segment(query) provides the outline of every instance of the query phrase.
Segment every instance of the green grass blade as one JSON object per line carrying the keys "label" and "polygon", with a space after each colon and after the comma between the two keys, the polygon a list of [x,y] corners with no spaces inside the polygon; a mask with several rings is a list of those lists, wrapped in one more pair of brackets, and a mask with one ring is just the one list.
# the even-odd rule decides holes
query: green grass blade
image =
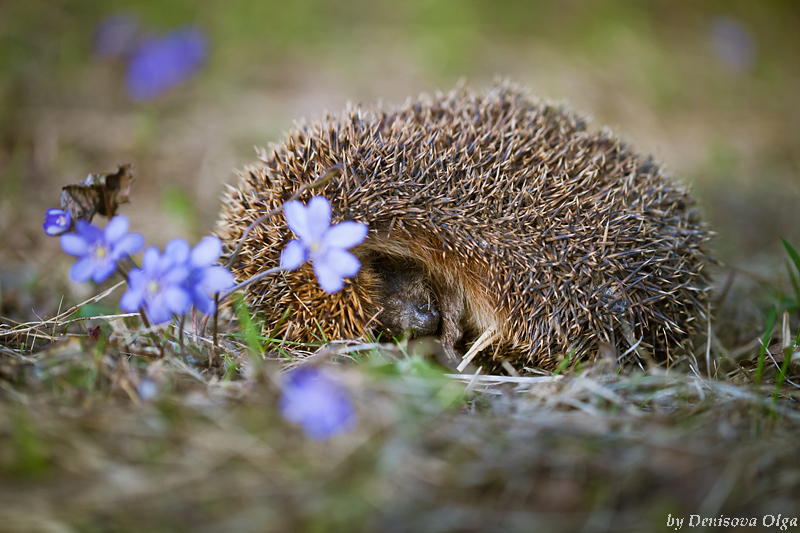
{"label": "green grass blade", "polygon": [[796,299],[794,303],[795,307],[800,307],[800,280],[796,274],[790,269],[787,263],[787,271],[789,272],[789,276],[793,287],[795,291]]}
{"label": "green grass blade", "polygon": [[554,377],[561,373],[568,365],[570,361],[576,350],[574,347],[568,354],[566,358],[561,362],[553,372],[552,376]]}
{"label": "green grass blade", "polygon": [[253,364],[256,370],[259,370],[261,366],[261,361],[263,354],[263,347],[260,341],[260,337],[259,332],[253,323],[250,312],[245,302],[241,293],[236,293],[233,305],[237,315],[245,340],[246,344],[250,350]]}
{"label": "green grass blade", "polygon": [[757,388],[760,384],[761,378],[763,370],[765,355],[776,316],[776,308],[773,306],[770,310],[767,321],[767,325],[759,354],[755,382]]}
{"label": "green grass blade", "polygon": [[799,332],[794,344],[795,345],[789,347],[784,350],[784,359],[776,378],[776,384],[773,396],[773,405],[777,404],[778,397],[781,387],[786,375],[793,351],[800,343],[800,332]]}
{"label": "green grass blade", "polygon": [[781,236],[781,240],[788,253],[799,273],[800,273],[800,254]]}

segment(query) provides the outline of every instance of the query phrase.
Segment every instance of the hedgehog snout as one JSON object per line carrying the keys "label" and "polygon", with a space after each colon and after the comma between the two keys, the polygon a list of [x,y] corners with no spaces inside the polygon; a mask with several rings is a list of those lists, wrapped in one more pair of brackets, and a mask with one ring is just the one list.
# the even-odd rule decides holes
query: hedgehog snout
{"label": "hedgehog snout", "polygon": [[412,293],[402,292],[388,295],[380,302],[383,310],[379,317],[385,332],[392,337],[398,337],[408,332],[411,338],[416,338],[437,333],[439,329],[441,315],[435,304],[428,299],[422,300]]}
{"label": "hedgehog snout", "polygon": [[430,301],[423,304],[415,304],[412,302],[408,302],[407,316],[409,317],[409,327],[412,331],[415,337],[431,335],[437,332],[440,320],[440,315],[439,311]]}
{"label": "hedgehog snout", "polygon": [[378,317],[385,331],[394,338],[410,331],[412,338],[435,334],[440,328],[441,314],[431,291],[427,277],[420,265],[410,260],[394,258],[379,258],[370,263],[381,283],[376,295],[377,303],[384,309]]}

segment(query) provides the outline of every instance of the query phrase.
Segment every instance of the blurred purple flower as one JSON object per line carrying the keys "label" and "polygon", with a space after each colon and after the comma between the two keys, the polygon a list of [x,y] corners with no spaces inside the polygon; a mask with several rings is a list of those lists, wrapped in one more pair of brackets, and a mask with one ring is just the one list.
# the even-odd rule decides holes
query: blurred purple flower
{"label": "blurred purple flower", "polygon": [[206,314],[213,314],[215,310],[215,304],[212,295],[231,288],[236,284],[231,272],[226,268],[215,264],[221,255],[222,247],[220,239],[215,236],[206,236],[190,252],[188,262],[189,267],[188,288],[194,305],[197,309]]}
{"label": "blurred purple flower", "polygon": [[754,65],[756,56],[755,46],[749,33],[739,21],[729,17],[717,17],[712,22],[712,40],[715,51],[719,59],[727,66],[734,70],[742,72],[748,70]]}
{"label": "blurred purple flower", "polygon": [[96,25],[94,36],[94,50],[96,55],[103,58],[125,56],[132,52],[138,43],[139,37],[139,23],[135,16],[131,14],[122,13],[106,17]]}
{"label": "blurred purple flower", "polygon": [[166,245],[163,256],[155,246],[150,246],[144,253],[142,259],[142,268],[133,268],[128,275],[128,289],[119,301],[119,308],[127,312],[138,312],[143,306],[154,324],[161,324],[169,321],[173,315],[184,315],[191,307],[191,296],[184,286],[190,272],[186,264],[188,244],[181,239],[174,239]]}
{"label": "blurred purple flower", "polygon": [[189,79],[199,72],[205,61],[207,53],[207,40],[205,35],[200,29],[193,27],[186,27],[177,30],[163,37],[146,39],[132,55],[126,71],[127,90],[132,99],[141,101],[155,98],[170,89]]}
{"label": "blurred purple flower", "polygon": [[356,413],[351,401],[345,390],[315,367],[303,367],[291,371],[284,376],[285,381],[282,395],[279,401],[279,408],[282,415],[286,420],[300,425],[307,436],[313,440],[322,441],[327,440],[339,433],[347,431],[355,425]]}
{"label": "blurred purple flower", "polygon": [[124,215],[118,215],[110,219],[103,231],[98,227],[83,220],[77,220],[76,225],[76,232],[61,235],[60,242],[63,251],[68,254],[79,258],[70,269],[70,278],[76,282],[84,282],[91,279],[97,283],[104,281],[115,271],[118,261],[128,255],[139,252],[144,246],[144,238],[139,233],[128,233],[129,221]]}
{"label": "blurred purple flower", "polygon": [[187,276],[183,286],[190,296],[192,304],[199,310],[206,314],[214,314],[215,308],[213,294],[221,292],[234,286],[235,282],[233,275],[228,269],[215,264],[222,252],[222,245],[220,239],[215,236],[204,237],[192,250],[186,241],[182,239],[175,239],[170,243],[172,256],[176,263],[184,265],[187,270]]}
{"label": "blurred purple flower", "polygon": [[54,209],[48,209],[45,214],[45,221],[43,227],[46,234],[50,236],[56,236],[66,231],[71,226],[71,218],[68,212],[58,209],[52,208]]}
{"label": "blurred purple flower", "polygon": [[281,253],[279,266],[287,270],[295,270],[307,261],[311,259],[315,274],[322,289],[327,293],[332,294],[342,289],[344,285],[344,278],[355,276],[360,269],[360,262],[348,249],[364,241],[369,228],[363,223],[347,221],[331,226],[331,209],[329,201],[325,197],[317,196],[310,199],[307,207],[298,201],[287,202],[284,206],[284,212],[287,224],[299,239],[290,241]]}
{"label": "blurred purple flower", "polygon": [[148,378],[142,379],[137,388],[137,394],[142,400],[147,401],[153,399],[158,393],[158,387],[155,382]]}

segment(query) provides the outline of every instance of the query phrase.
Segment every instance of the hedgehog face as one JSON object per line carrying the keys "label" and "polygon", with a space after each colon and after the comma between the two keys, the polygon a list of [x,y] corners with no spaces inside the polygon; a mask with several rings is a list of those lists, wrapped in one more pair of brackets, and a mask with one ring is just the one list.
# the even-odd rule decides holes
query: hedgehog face
{"label": "hedgehog face", "polygon": [[375,292],[376,302],[382,309],[378,319],[382,326],[382,331],[391,338],[407,334],[412,338],[436,334],[440,327],[440,313],[428,280],[422,268],[412,261],[406,260],[380,259],[372,263],[371,267],[375,272],[379,282]]}

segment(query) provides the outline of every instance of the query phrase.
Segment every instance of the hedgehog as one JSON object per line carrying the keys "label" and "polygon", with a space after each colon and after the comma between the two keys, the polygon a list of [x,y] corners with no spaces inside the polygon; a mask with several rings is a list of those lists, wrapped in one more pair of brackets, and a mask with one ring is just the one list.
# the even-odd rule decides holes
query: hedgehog
{"label": "hedgehog", "polygon": [[326,294],[318,286],[310,265],[262,279],[246,288],[245,301],[262,316],[265,333],[300,343],[363,338],[436,335],[448,357],[478,358],[494,369],[507,360],[517,369],[552,369],[566,358],[591,361],[610,345],[620,361],[672,361],[677,348],[686,349],[696,323],[707,315],[709,281],[703,266],[709,262],[707,243],[711,234],[700,218],[688,189],[666,174],[652,158],[635,153],[607,128],[592,132],[586,120],[560,104],[543,101],[506,81],[481,92],[460,86],[447,93],[420,96],[396,107],[349,105],[342,113],[296,124],[280,143],[258,151],[258,160],[239,171],[239,183],[226,189],[217,230],[227,260],[245,235],[231,268],[239,282],[278,265],[280,252],[293,236],[280,215],[267,218],[246,233],[247,227],[294,196],[305,202],[315,195],[324,195],[331,203],[334,222],[351,219],[369,225],[366,241],[351,250],[360,260],[363,268],[336,294]]}

